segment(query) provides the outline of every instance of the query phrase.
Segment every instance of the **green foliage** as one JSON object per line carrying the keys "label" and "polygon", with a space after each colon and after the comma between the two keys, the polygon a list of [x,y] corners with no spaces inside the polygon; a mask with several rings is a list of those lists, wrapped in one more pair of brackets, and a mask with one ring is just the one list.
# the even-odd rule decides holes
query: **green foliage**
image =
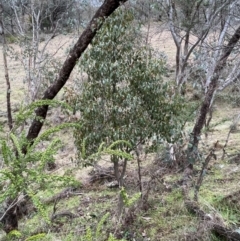
{"label": "green foliage", "polygon": [[[95,234],[93,233],[92,229],[88,227],[86,231],[86,234],[81,239],[81,241],[98,241],[105,240],[101,232],[104,224],[107,220],[109,216],[109,213],[106,213],[101,219],[98,224],[96,229]],[[116,239],[111,233],[106,241],[125,241],[122,239],[123,240]]]}
{"label": "green foliage", "polygon": [[[182,123],[178,120],[178,116],[183,107],[183,102],[180,96],[174,95],[171,86],[166,83],[162,80],[162,76],[165,70],[163,58],[154,58],[154,51],[150,48],[142,45],[139,39],[141,39],[135,22],[133,25],[133,12],[120,9],[114,13],[112,17],[108,18],[94,39],[91,47],[85,53],[80,63],[82,70],[88,74],[88,81],[84,84],[84,88],[77,101],[76,108],[81,112],[80,129],[75,133],[76,143],[79,150],[84,147],[84,156],[89,156],[97,152],[100,143],[104,142],[109,144],[118,140],[126,140],[130,142],[131,146],[123,149],[128,153],[135,148],[136,143],[155,137],[155,140],[164,139],[170,140],[175,133],[176,127]],[[80,159],[83,157],[80,150],[79,152]],[[114,148],[122,150],[121,147]]]}
{"label": "green foliage", "polygon": [[96,153],[93,154],[89,156],[86,156],[85,151],[85,141],[82,142],[81,155],[80,153],[81,159],[81,164],[84,166],[92,165],[95,160],[96,160],[101,156],[106,154],[117,157],[118,158],[129,160],[133,160],[133,156],[125,151],[123,150],[124,151],[117,149],[116,150],[117,146],[121,146],[122,150],[124,146],[125,147],[131,147],[131,144],[128,142],[124,140],[119,140],[114,142],[107,147],[106,146],[105,147],[106,143],[101,143]]}
{"label": "green foliage", "polygon": [[17,230],[12,230],[7,236],[7,240],[12,240],[21,238],[22,234]]}
{"label": "green foliage", "polygon": [[123,186],[120,192],[121,197],[122,195],[124,205],[128,207],[132,206],[140,197],[141,195],[141,193],[137,193],[135,194],[130,198],[126,191],[124,187]]}
{"label": "green foliage", "polygon": [[95,238],[97,240],[99,240],[102,235],[101,236],[101,231],[103,226],[105,222],[109,216],[109,213],[106,213],[101,219],[98,224],[96,229]]}
{"label": "green foliage", "polygon": [[30,241],[43,240],[45,238],[46,234],[44,233],[40,233],[38,234],[37,234],[27,238],[25,241]]}
{"label": "green foliage", "polygon": [[[45,150],[39,151],[35,143],[31,148],[30,146],[25,156],[22,152],[23,147],[24,148],[26,141],[21,141],[25,139],[21,135],[18,141],[17,137],[12,133],[10,135],[13,144],[12,146],[10,140],[2,140],[1,145],[2,149],[1,150],[5,166],[0,172],[1,176],[0,179],[1,185],[5,186],[7,182],[7,186],[3,193],[0,193],[0,203],[8,197],[12,197],[15,198],[19,193],[23,192],[27,193],[32,196],[36,189],[42,189],[46,188],[46,184],[49,187],[66,185],[70,185],[76,182],[69,177],[65,176],[60,177],[56,175],[51,175],[44,172],[44,170],[46,163],[53,159],[53,156],[61,146],[60,143],[61,143],[59,139],[54,139]],[[57,128],[50,128],[47,132],[50,136]],[[46,138],[48,136],[43,133],[40,137],[42,136]],[[69,124],[70,128],[72,126],[76,127],[76,125]],[[69,126],[66,123],[65,127]],[[42,138],[39,138],[38,140],[42,140]]]}
{"label": "green foliage", "polygon": [[58,107],[60,106],[64,108],[65,110],[72,111],[72,109],[66,102],[55,100],[40,100],[33,102],[25,107],[21,106],[15,118],[15,128],[17,127],[26,120],[26,119],[35,117],[35,113],[34,110],[38,107],[45,105],[51,106],[54,107]]}
{"label": "green foliage", "polygon": [[[20,133],[19,135],[12,133],[4,139],[0,140],[1,152],[0,151],[3,161],[3,167],[0,171],[0,185],[2,189],[0,192],[0,204],[9,198],[13,200],[18,198],[20,194],[27,195],[31,200],[40,213],[45,218],[46,222],[50,222],[45,207],[37,195],[37,191],[49,189],[49,190],[64,186],[75,186],[80,184],[70,176],[66,175],[61,176],[48,173],[45,172],[46,164],[54,160],[54,156],[62,145],[61,144],[61,140],[53,137],[53,134],[65,128],[79,128],[79,124],[65,123],[51,128],[50,128],[45,131],[35,139],[34,143],[31,145],[27,140],[24,132]],[[41,144],[49,138],[51,137],[51,141],[45,149],[40,148],[39,144]],[[23,108],[27,111],[27,115],[23,114],[24,117],[29,116],[30,113],[27,108]],[[36,107],[40,102],[30,105]],[[22,151],[26,149],[26,154]],[[49,100],[46,104],[50,104]],[[53,104],[57,104],[53,100]],[[30,106],[29,109],[33,110]]]}
{"label": "green foliage", "polygon": [[[59,125],[58,125],[54,127],[50,128],[45,131],[40,135],[36,138],[32,146],[30,146],[28,152],[30,152],[35,149],[38,144],[42,141],[45,140],[51,135],[57,132],[58,132],[63,129],[70,128],[76,128],[76,129],[80,128],[80,125],[75,123],[64,123]],[[56,143],[54,144],[57,144],[57,141],[55,141]],[[49,152],[51,149],[51,148],[47,148],[50,149]]]}
{"label": "green foliage", "polygon": [[120,239],[116,239],[113,235],[114,234],[110,234],[108,240],[106,241],[124,241],[124,239],[118,240]]}

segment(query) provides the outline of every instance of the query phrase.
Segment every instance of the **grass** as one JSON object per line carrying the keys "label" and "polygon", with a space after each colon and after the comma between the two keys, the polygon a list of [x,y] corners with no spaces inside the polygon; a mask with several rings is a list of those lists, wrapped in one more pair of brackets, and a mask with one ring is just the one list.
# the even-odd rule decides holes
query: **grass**
{"label": "grass", "polygon": [[[49,224],[38,213],[31,213],[29,216],[22,219],[19,226],[21,237],[15,240],[25,240],[36,233],[40,232],[39,240],[59,241],[57,240],[68,241],[80,240],[85,234],[88,227],[95,231],[97,226],[101,219],[106,213],[110,214],[109,218],[104,222],[101,237],[98,241],[105,240],[110,232],[129,240],[146,241],[144,240],[163,241],[184,240],[189,235],[195,236],[200,235],[204,241],[218,241],[222,239],[214,235],[203,229],[197,217],[189,213],[185,207],[179,183],[182,177],[182,173],[170,173],[158,179],[153,185],[149,197],[148,207],[137,212],[129,223],[122,226],[117,222],[116,213],[119,189],[109,189],[102,183],[90,185],[87,182],[89,168],[80,170],[81,169],[71,162],[71,157],[74,158],[75,153],[72,136],[68,132],[59,134],[64,143],[64,148],[56,156],[56,161],[59,168],[56,172],[60,174],[70,170],[81,182],[85,183],[79,191],[82,194],[60,200],[57,204],[57,212],[69,211],[78,216],[72,219],[65,217],[58,218]],[[240,226],[240,204],[238,196],[230,196],[239,190],[240,172],[239,166],[235,163],[228,163],[228,156],[221,160],[222,150],[217,151],[218,160],[211,161],[199,193],[199,202],[202,208],[207,212],[217,212],[224,222],[230,226]],[[240,108],[233,109],[231,105],[227,105],[223,102],[216,106],[210,128],[211,131],[206,139],[203,135],[201,142],[201,148],[203,152],[207,154],[211,146],[218,140],[222,144],[224,144],[232,121],[232,116],[240,110]],[[10,70],[14,68],[13,74],[11,74],[13,91],[12,96],[13,103],[18,103],[22,101],[23,93],[23,83],[18,79],[19,71],[22,76],[23,71],[14,62],[10,64]],[[130,162],[128,168],[126,177],[127,191],[132,194],[138,192],[136,162]],[[228,155],[238,153],[240,146],[240,136],[236,133],[232,133],[226,150]],[[156,169],[160,166],[152,164],[152,155],[143,164],[143,180],[149,180],[150,176],[149,174],[151,169]],[[60,191],[55,189],[53,193],[46,191],[37,194],[45,199]],[[5,111],[5,91],[0,91],[0,103],[3,107],[1,111]],[[166,48],[170,56],[170,61],[174,62],[174,55],[168,41]],[[53,214],[53,203],[45,207],[49,217]],[[0,88],[5,90],[4,75],[2,70]],[[1,233],[0,240],[7,240],[6,234]],[[158,41],[158,35],[155,35],[153,41]],[[199,171],[202,165],[198,165],[197,168]],[[5,117],[1,117],[0,122],[2,122]],[[198,172],[193,178],[197,179]],[[164,36],[170,37],[167,32]],[[51,125],[51,115],[49,122]]]}
{"label": "grass", "polygon": [[[149,196],[148,209],[138,211],[131,222],[127,225],[121,226],[116,224],[116,212],[119,189],[108,189],[103,183],[98,183],[91,185],[83,185],[80,190],[80,195],[60,200],[57,206],[57,212],[70,211],[79,217],[71,219],[64,217],[56,219],[53,223],[49,224],[36,213],[32,213],[29,217],[22,219],[19,228],[22,235],[20,240],[25,240],[32,235],[39,232],[47,234],[40,240],[79,240],[79,238],[84,236],[88,227],[94,231],[102,217],[108,212],[110,216],[103,225],[102,238],[101,240],[105,240],[110,232],[113,233],[119,228],[119,230],[115,233],[128,240],[134,240],[143,241],[147,239],[152,240],[170,241],[175,240],[184,240],[188,236],[202,234],[203,240],[210,241],[221,240],[220,238],[208,232],[205,226],[203,230],[199,220],[195,215],[190,214],[185,207],[180,185],[178,184],[182,177],[182,173],[170,173],[158,179],[154,184]],[[240,178],[240,170],[236,163],[228,163],[227,157],[225,160],[212,160],[204,178],[199,194],[199,202],[202,208],[208,213],[217,212],[225,224],[229,226],[238,226],[240,221],[240,202],[238,202],[230,195],[239,190],[238,185]],[[128,193],[134,193],[138,192],[138,188],[134,183],[136,184],[137,175],[136,170],[136,162],[130,162],[126,177],[126,181],[129,185]],[[159,164],[152,165],[152,157],[143,164],[144,181],[149,179],[149,174],[148,170],[157,168]],[[45,198],[51,197],[54,194],[46,191],[37,194]],[[224,135],[219,136],[217,131],[210,138],[209,142],[221,136],[224,141]],[[51,216],[53,209],[53,204],[47,206],[48,215]],[[230,141],[238,142],[239,137],[232,135]],[[199,163],[195,169],[200,170],[201,166]],[[198,176],[198,171],[193,178],[196,180]],[[227,125],[225,128],[221,127],[227,134]],[[221,116],[217,116],[217,120],[212,120],[217,122]],[[55,190],[55,194],[61,190]],[[2,240],[6,240],[4,234]]]}

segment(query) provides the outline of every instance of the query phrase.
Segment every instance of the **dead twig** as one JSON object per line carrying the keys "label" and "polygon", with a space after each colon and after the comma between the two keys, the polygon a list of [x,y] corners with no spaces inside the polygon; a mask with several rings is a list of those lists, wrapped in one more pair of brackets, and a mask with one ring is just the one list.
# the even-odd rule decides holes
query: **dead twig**
{"label": "dead twig", "polygon": [[230,134],[234,131],[236,127],[240,117],[240,113],[235,120],[234,119],[232,126],[231,124],[230,129],[227,136],[225,143],[223,147],[223,154],[221,158],[222,161],[224,159],[226,154],[226,150],[225,150],[228,144],[229,138],[230,138]]}
{"label": "dead twig", "polygon": [[219,142],[216,142],[214,146],[211,150],[207,157],[206,158],[202,166],[202,167],[197,183],[195,187],[194,197],[194,201],[198,202],[198,195],[201,185],[203,181],[204,174],[206,173],[206,170],[210,161],[212,157],[216,160],[215,149],[216,151],[217,143]]}
{"label": "dead twig", "polygon": [[52,223],[54,221],[52,220],[62,217],[67,217],[71,219],[79,217],[77,215],[69,211],[61,211],[63,212],[54,213],[56,214],[52,215],[51,220]]}
{"label": "dead twig", "polygon": [[[240,239],[240,233],[229,228],[225,226],[220,217],[215,213],[211,214],[207,213],[200,208],[198,203],[190,198],[189,195],[189,191],[192,183],[192,178],[191,178],[193,170],[191,168],[187,167],[184,172],[182,182],[182,191],[185,205],[188,211],[198,216],[203,221],[204,221],[206,227],[210,230],[216,233],[221,236],[225,237],[227,241],[239,241]],[[205,161],[206,165],[210,160],[213,154],[213,152],[211,153],[210,151],[210,153],[206,159]],[[201,184],[202,177],[199,178],[199,183]],[[205,164],[203,169],[202,167],[202,170],[206,168]]]}
{"label": "dead twig", "polygon": [[67,188],[65,189],[59,193],[48,199],[42,202],[47,205],[52,203],[56,203],[58,200],[66,198],[73,197],[71,196],[83,195],[84,193],[74,191],[72,188]]}

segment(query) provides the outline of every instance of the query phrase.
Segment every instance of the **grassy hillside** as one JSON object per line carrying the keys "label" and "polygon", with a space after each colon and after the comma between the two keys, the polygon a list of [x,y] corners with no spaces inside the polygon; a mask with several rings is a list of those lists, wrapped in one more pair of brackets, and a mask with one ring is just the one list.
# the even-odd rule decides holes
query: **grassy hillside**
{"label": "grassy hillside", "polygon": [[[103,156],[96,167],[81,168],[75,160],[76,152],[71,131],[63,131],[57,134],[62,140],[64,145],[55,157],[57,166],[53,172],[59,174],[69,173],[82,183],[77,188],[57,189],[53,192],[45,191],[37,194],[43,201],[48,214],[48,221],[33,210],[20,221],[19,231],[8,236],[1,232],[1,240],[60,240],[64,241],[85,240],[107,240],[110,233],[120,239],[142,241],[153,240],[151,241],[198,240],[214,241],[225,240],[211,232],[209,225],[187,209],[182,191],[182,183],[183,173],[180,167],[169,167],[161,153],[152,153],[141,157],[143,195],[145,199],[142,205],[141,198],[125,209],[123,216],[119,219],[116,213],[120,189],[116,187],[109,187],[114,178],[113,168],[108,156]],[[239,113],[240,108],[233,108],[232,103],[223,101],[221,95],[214,109],[213,117],[207,136],[203,134],[200,147],[204,157],[208,154],[211,147],[218,141],[219,145],[216,152],[216,160],[212,159],[204,175],[203,183],[199,193],[199,205],[209,216],[217,214],[219,222],[227,227],[237,230],[240,224],[240,207],[239,194],[240,170],[239,166],[240,160],[239,154],[240,141],[238,123],[234,121],[234,116]],[[12,105],[20,104],[24,97],[22,78],[23,73],[18,62],[10,60],[10,75],[12,79]],[[126,190],[130,198],[139,192],[138,168],[136,160],[129,162],[125,179]],[[169,56],[169,63],[170,67],[174,58],[173,43],[167,45],[161,44],[169,33],[165,32],[154,34],[157,29],[153,29],[151,41],[154,47],[165,51]],[[54,125],[60,122],[69,121],[69,117],[59,109],[50,111],[47,125]],[[0,121],[5,124],[5,101],[3,70],[0,76],[0,103],[2,107],[0,114]],[[202,163],[198,163],[191,178],[190,196],[193,197],[195,184],[200,174]],[[230,128],[234,123],[236,128],[230,135],[224,158],[222,159],[223,152],[222,148],[225,144]],[[90,229],[92,233],[93,239],[88,236]],[[58,57],[62,59],[63,53]],[[3,69],[3,62],[0,63]]]}

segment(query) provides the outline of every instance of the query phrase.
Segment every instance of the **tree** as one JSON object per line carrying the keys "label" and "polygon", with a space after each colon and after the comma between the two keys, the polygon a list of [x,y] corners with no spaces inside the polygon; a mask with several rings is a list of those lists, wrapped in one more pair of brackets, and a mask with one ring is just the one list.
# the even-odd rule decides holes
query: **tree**
{"label": "tree", "polygon": [[226,65],[229,57],[236,47],[240,39],[240,26],[239,26],[234,33],[230,39],[228,43],[224,48],[222,53],[220,57],[217,61],[212,76],[211,76],[209,85],[200,109],[200,111],[196,121],[191,135],[190,144],[188,150],[188,160],[191,164],[192,163],[197,159],[198,145],[200,139],[200,135],[203,127],[206,120],[206,117],[210,107],[211,107],[212,100],[218,84],[219,82],[219,75],[220,77],[222,71]]}
{"label": "tree", "polygon": [[[176,47],[175,78],[177,89],[184,95],[186,84],[191,85],[199,91],[203,100],[200,110],[200,113],[194,126],[192,135],[191,136],[189,152],[196,151],[200,137],[200,134],[204,124],[210,125],[212,112],[211,109],[216,93],[221,91],[235,81],[239,75],[239,50],[235,47],[231,49],[225,44],[234,36],[233,32],[237,33],[235,18],[236,14],[239,13],[239,5],[238,1],[200,1],[167,0],[163,1],[158,1],[159,7],[159,11],[163,13],[162,20],[166,22],[170,31]],[[207,113],[210,113],[209,119],[207,120]],[[227,65],[227,59],[231,59]],[[196,155],[191,158],[196,159]]]}
{"label": "tree", "polygon": [[[78,60],[96,35],[98,29],[100,29],[105,18],[109,16],[119,7],[121,3],[126,2],[126,0],[122,1],[106,0],[98,10],[92,19],[87,27],[83,32],[78,40],[74,46],[71,50],[67,58],[59,71],[58,76],[55,80],[52,85],[48,87],[44,93],[42,98],[43,100],[48,99],[53,99],[62,88],[65,84],[69,77]],[[28,141],[33,141],[38,135],[43,125],[43,121],[46,117],[48,109],[48,105],[44,105],[36,109],[36,116],[31,125],[28,132],[27,137]]]}
{"label": "tree", "polygon": [[[8,34],[19,46],[21,50],[16,50],[10,47],[8,49],[8,53],[11,57],[20,61],[25,73],[25,75],[22,81],[26,84],[26,97],[25,102],[28,103],[40,98],[45,88],[53,81],[54,73],[58,71],[59,62],[54,57],[63,44],[59,44],[55,52],[51,53],[47,47],[53,39],[63,28],[63,19],[66,19],[66,15],[70,12],[70,8],[73,4],[73,0],[65,2],[59,0],[54,2],[38,1],[15,1],[11,0],[4,3],[4,20],[6,16],[14,21],[14,32],[17,32],[12,36]],[[51,28],[51,35],[48,36],[41,33],[45,27],[47,21],[49,29]],[[47,38],[44,44],[41,44],[43,38]]]}
{"label": "tree", "polygon": [[[24,158],[30,155],[35,155],[31,151],[31,145],[37,144],[41,138],[34,142],[38,136],[44,123],[48,109],[49,104],[48,100],[52,100],[57,94],[65,84],[69,77],[77,61],[88,46],[96,34],[97,30],[101,28],[103,21],[110,15],[119,7],[121,2],[125,2],[126,1],[106,0],[98,10],[89,24],[76,43],[74,47],[73,47],[59,72],[58,76],[51,86],[48,87],[44,93],[42,100],[42,102],[37,102],[41,104],[35,105],[36,110],[35,113],[35,117],[29,129],[28,134],[24,138],[24,131],[22,138],[24,141],[20,146],[17,141],[14,142],[17,149],[15,157],[16,166],[18,166]],[[12,199],[10,203],[6,202],[11,206],[7,206],[5,211],[5,215],[7,218],[4,223],[8,228],[5,230],[9,232],[17,227],[16,216],[15,209],[12,209]],[[8,156],[14,155],[14,153],[9,153],[9,150],[7,154],[7,162],[11,161]]]}
{"label": "tree", "polygon": [[[183,106],[179,98],[173,95],[170,86],[161,79],[164,72],[164,58],[154,58],[154,51],[147,47],[143,47],[139,41],[139,37],[136,32],[136,23],[133,23],[133,16],[132,12],[125,9],[118,11],[108,18],[93,41],[91,47],[84,55],[80,63],[83,67],[83,71],[87,73],[88,79],[81,91],[83,93],[78,97],[76,110],[80,110],[81,119],[79,123],[83,127],[75,133],[76,141],[79,151],[80,160],[82,157],[81,149],[84,144],[85,155],[89,156],[97,151],[100,144],[103,142],[108,145],[119,140],[126,140],[132,145],[115,145],[116,150],[124,150],[129,153],[135,150],[138,144],[142,144],[150,140],[153,146],[157,144],[162,139],[170,141],[180,123],[178,116]],[[115,175],[120,187],[124,186],[123,181],[127,164],[127,158],[123,162],[123,168],[121,172],[119,170],[119,163],[120,159],[115,155],[111,155],[111,161],[113,162]]]}
{"label": "tree", "polygon": [[[4,5],[4,14],[6,18],[6,26],[10,33],[15,34],[13,33],[21,34],[30,30],[32,24],[37,24],[32,21],[39,21],[39,31],[50,32],[54,32],[57,27],[65,28],[70,22],[73,19],[74,15],[73,16],[74,9],[73,5],[75,4],[75,0],[64,1],[62,0],[41,1],[31,0],[9,0],[11,1],[2,0],[2,4]],[[34,20],[33,18],[33,11],[36,15]]]}
{"label": "tree", "polygon": [[6,49],[7,49],[6,42],[5,33],[5,29],[3,19],[3,7],[1,3],[0,4],[0,34],[2,37],[3,54],[3,58],[5,75],[7,91],[6,92],[7,107],[8,125],[10,130],[10,132],[13,126],[12,114],[11,107],[11,86],[9,78],[8,67]]}
{"label": "tree", "polygon": [[40,11],[40,17],[39,15],[40,21],[40,27],[42,31],[53,32],[54,32],[56,28],[57,28],[59,24],[61,28],[63,28],[68,25],[71,22],[73,15],[74,17],[73,13],[75,1],[73,0],[68,1],[58,0],[54,0],[50,1],[41,1],[40,4],[37,0],[35,3],[37,7]]}
{"label": "tree", "polygon": [[234,11],[239,1],[207,1],[173,0],[159,1],[159,12],[164,13],[163,18],[167,23],[176,47],[176,72],[175,77],[176,83],[179,89],[189,80],[191,80],[191,76],[196,75],[201,72],[203,76],[198,77],[198,83],[204,92],[206,92],[216,64],[216,60],[221,54],[222,49],[226,40],[231,32],[234,19]]}

